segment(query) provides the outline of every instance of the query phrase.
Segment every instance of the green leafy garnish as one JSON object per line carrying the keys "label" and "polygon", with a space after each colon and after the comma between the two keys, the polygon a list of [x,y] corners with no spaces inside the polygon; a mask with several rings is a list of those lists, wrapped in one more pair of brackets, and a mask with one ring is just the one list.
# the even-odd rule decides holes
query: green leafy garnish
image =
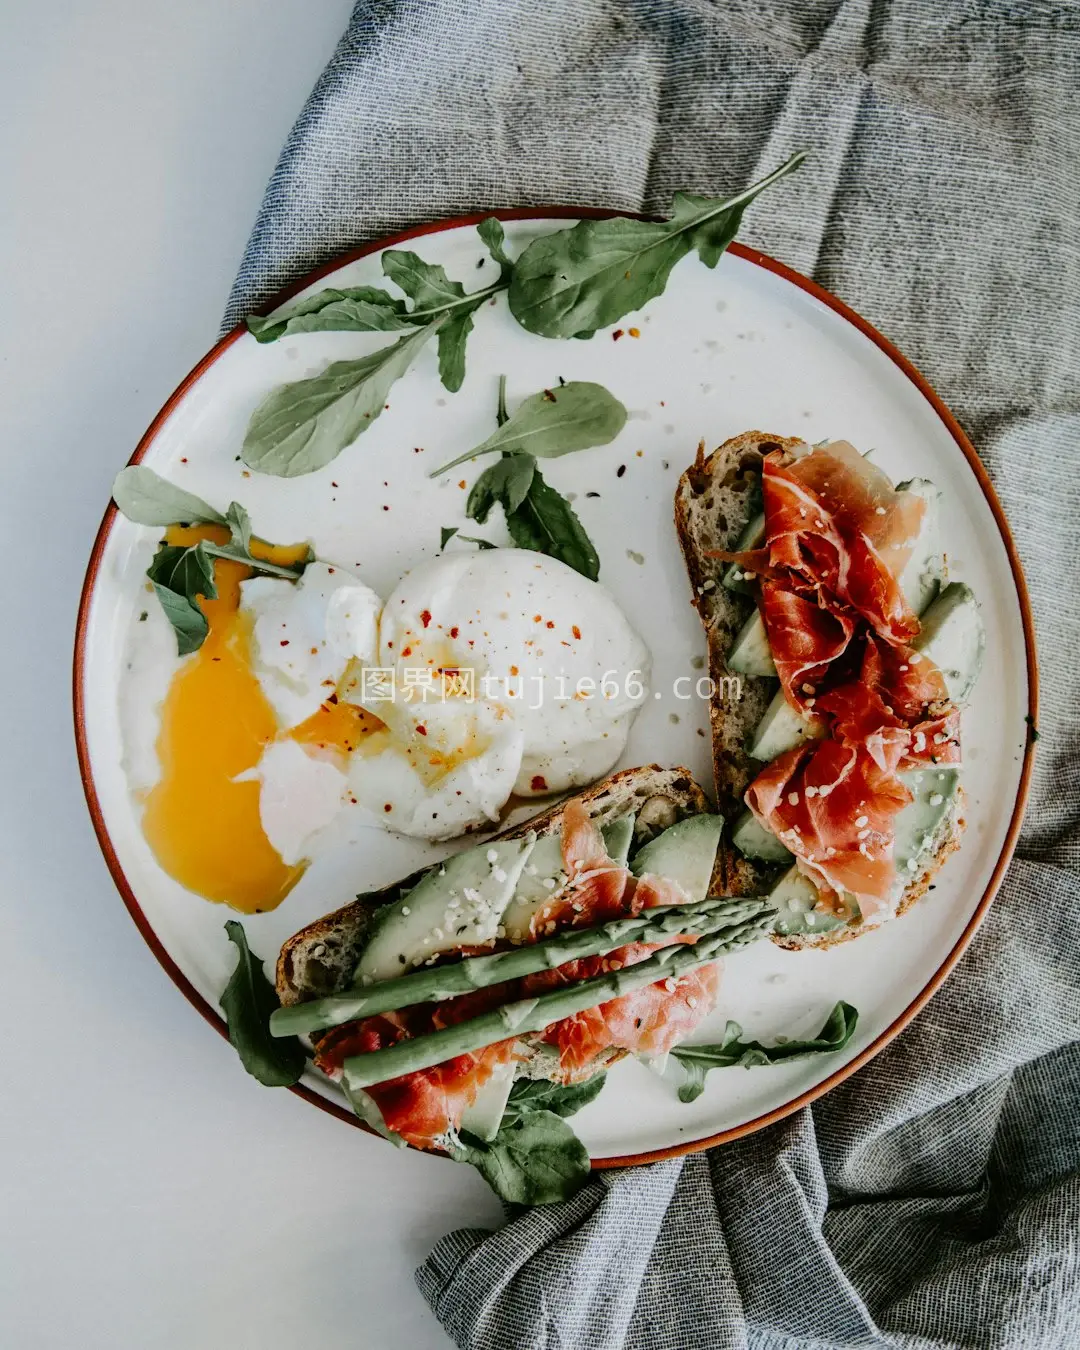
{"label": "green leafy garnish", "polygon": [[446,318],[438,318],[388,346],[360,359],[332,363],[319,375],[280,386],[264,399],[252,415],[241,452],[242,461],[254,470],[281,477],[299,476],[324,468],[382,414],[391,385],[406,371],[430,337],[439,331]]}
{"label": "green leafy garnish", "polygon": [[546,1110],[563,1117],[572,1115],[593,1101],[599,1094],[605,1083],[605,1073],[599,1073],[581,1083],[565,1085],[542,1079],[520,1079],[514,1084],[509,1097],[504,1118],[539,1110]]}
{"label": "green leafy garnish", "polygon": [[608,443],[618,435],[627,420],[626,408],[603,386],[590,382],[573,382],[528,396],[486,441],[432,472],[432,478],[474,457],[500,451],[506,453],[527,453],[537,457],[550,458]]}
{"label": "green leafy garnish", "polygon": [[615,322],[662,293],[674,265],[694,249],[708,267],[713,267],[736,233],[747,205],[763,190],[797,167],[806,156],[802,151],[758,183],[723,201],[680,193],[675,195],[671,219],[657,223],[617,217],[603,220],[584,220],[570,228],[535,239],[515,261],[508,299],[511,313],[526,330],[551,338],[584,337]]}
{"label": "green leafy garnish", "polygon": [[199,597],[215,599],[217,595],[212,561],[206,550],[205,540],[192,547],[161,544],[147,572],[156,594],[176,634],[178,654],[184,656],[199,649],[209,632],[208,623],[197,602]]}
{"label": "green leafy garnish", "polygon": [[499,1131],[489,1143],[464,1133],[459,1148],[452,1153],[456,1160],[473,1164],[504,1201],[530,1205],[554,1203],[573,1195],[587,1179],[591,1170],[588,1153],[564,1119],[594,1100],[604,1085],[605,1075],[601,1073],[580,1084],[563,1085],[544,1080],[519,1080],[512,1088]]}
{"label": "green leafy garnish", "polygon": [[442,527],[441,532],[440,551],[444,549],[449,540],[456,535],[463,541],[478,545],[481,550],[494,549],[498,546],[482,538],[462,535],[458,534],[458,527]]}
{"label": "green leafy garnish", "polygon": [[135,523],[150,526],[165,526],[177,524],[227,524],[226,518],[199,497],[175,485],[144,465],[131,465],[120,471],[114,480],[112,490],[113,500],[123,515]]}
{"label": "green leafy garnish", "polygon": [[476,1168],[500,1198],[507,1202],[528,1205],[552,1204],[568,1198],[577,1192],[589,1177],[591,1165],[588,1152],[569,1125],[557,1113],[541,1110],[516,1117],[501,1127],[494,1140],[488,1143],[463,1133],[459,1146],[450,1153],[457,1161],[469,1163]]}
{"label": "green leafy garnish", "polygon": [[308,558],[291,566],[269,563],[251,553],[252,526],[246,508],[232,501],[224,515],[191,493],[184,491],[144,466],[128,466],[114,479],[113,498],[121,512],[135,523],[158,526],[209,524],[228,526],[232,542],[220,545],[204,539],[190,546],[161,543],[146,573],[177,637],[178,654],[183,657],[200,648],[210,629],[197,600],[217,598],[212,559],[217,558],[238,562],[258,572],[294,581],[302,574]]}
{"label": "green leafy garnish", "polygon": [[269,316],[249,316],[246,320],[247,327],[260,343],[270,343],[286,335],[322,331],[393,331],[410,327],[404,302],[377,288],[363,286],[344,289],[328,288],[302,300],[287,305]]}
{"label": "green leafy garnish", "polygon": [[597,580],[599,573],[599,558],[586,531],[567,500],[546,482],[537,468],[533,473],[527,495],[519,507],[507,514],[506,521],[512,540],[517,547],[536,551],[558,559],[591,580]]}
{"label": "green leafy garnish", "polygon": [[518,509],[527,496],[536,467],[536,462],[532,455],[514,454],[506,456],[484,470],[471,489],[466,506],[466,515],[481,524],[485,524],[491,509],[496,503],[502,504],[508,513]]}
{"label": "green leafy garnish", "polygon": [[716,1044],[701,1046],[678,1046],[671,1052],[686,1071],[686,1078],[678,1093],[681,1102],[692,1102],[703,1092],[705,1075],[713,1068],[734,1066],[751,1067],[778,1063],[819,1053],[834,1053],[846,1048],[856,1030],[858,1014],[854,1007],[842,1001],[836,1004],[818,1035],[807,1040],[790,1040],[768,1047],[756,1041],[743,1041],[741,1027],[733,1021],[728,1021],[722,1041]]}
{"label": "green leafy garnish", "polygon": [[501,221],[494,217],[488,217],[477,226],[477,232],[486,246],[492,258],[500,266],[500,280],[508,285],[513,265],[506,253],[504,245],[505,235]]}
{"label": "green leafy garnish", "polygon": [[440,378],[448,391],[457,392],[464,380],[466,340],[472,329],[474,311],[499,288],[501,283],[467,296],[461,283],[449,279],[441,266],[426,263],[413,252],[404,250],[388,250],[381,255],[384,274],[404,291],[415,303],[409,315],[410,322],[431,322],[441,318],[444,322],[439,333],[438,346]]}
{"label": "green leafy garnish", "polygon": [[253,954],[248,946],[245,932],[241,923],[231,920],[225,923],[226,934],[239,950],[237,965],[220,999],[220,1004],[226,1016],[230,1041],[237,1051],[246,1070],[265,1086],[290,1086],[298,1080],[303,1070],[305,1058],[303,1046],[297,1038],[273,1038],[269,1031],[270,1014],[280,1005],[275,990],[265,975],[261,960]]}

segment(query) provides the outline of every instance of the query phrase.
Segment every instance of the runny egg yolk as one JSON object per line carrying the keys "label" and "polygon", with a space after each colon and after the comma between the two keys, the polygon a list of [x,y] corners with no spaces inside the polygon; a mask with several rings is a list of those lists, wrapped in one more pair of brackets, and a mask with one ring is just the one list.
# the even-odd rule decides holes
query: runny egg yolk
{"label": "runny egg yolk", "polygon": [[[262,829],[259,805],[261,786],[257,780],[235,781],[257,765],[266,746],[281,734],[274,714],[251,667],[249,620],[239,611],[240,583],[252,575],[250,567],[218,558],[213,565],[218,598],[199,600],[210,629],[200,649],[186,659],[172,680],[164,702],[157,751],[163,775],[146,797],[142,829],[159,863],[166,872],[192,892],[245,913],[272,911],[288,894],[305,870],[306,863],[285,864]],[[342,760],[379,722],[350,703],[325,703],[313,717],[286,733],[306,747],[309,754]],[[225,543],[229,533],[221,527],[171,527],[166,535],[168,544],[192,544],[203,538]],[[307,546],[271,546],[252,539],[252,553],[265,560],[286,566],[305,557]]]}

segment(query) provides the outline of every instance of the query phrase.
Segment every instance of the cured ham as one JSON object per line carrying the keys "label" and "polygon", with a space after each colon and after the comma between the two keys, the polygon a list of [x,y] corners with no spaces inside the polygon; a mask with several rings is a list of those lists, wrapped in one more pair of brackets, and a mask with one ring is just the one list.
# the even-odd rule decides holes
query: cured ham
{"label": "cured ham", "polygon": [[825,609],[818,600],[806,598],[778,582],[763,581],[761,585],[760,610],[779,679],[789,702],[811,717],[816,717],[814,696],[821,681],[826,678],[830,666],[846,651],[855,627],[854,621],[846,614]]}
{"label": "cured ham", "polygon": [[[515,1040],[509,1039],[431,1067],[369,1087],[368,1092],[377,1105],[388,1129],[418,1148],[440,1147],[449,1133],[460,1125],[464,1112],[498,1068],[510,1063],[518,1052]],[[348,1057],[385,1048],[406,1038],[466,1020],[513,997],[514,986],[500,984],[436,1005],[421,1005],[333,1028],[321,1039],[315,1059],[316,1066],[333,1077]]]}
{"label": "cured ham", "polygon": [[906,641],[918,633],[918,621],[908,607],[897,581],[921,527],[925,504],[915,494],[895,491],[887,477],[846,442],[836,442],[796,459],[771,453],[763,463],[762,486],[766,525],[766,543],[773,569],[783,568],[819,594],[829,595],[865,619],[886,640]]}
{"label": "cured ham", "polygon": [[848,444],[840,441],[798,457],[776,451],[764,459],[762,477],[768,569],[761,581],[759,608],[785,699],[825,731],[826,739],[781,755],[761,772],[746,792],[746,802],[760,822],[777,834],[821,891],[856,894],[865,918],[890,904],[897,878],[892,856],[895,817],[911,798],[897,774],[920,765],[956,762],[959,758],[959,718],[939,669],[910,646],[920,624],[907,605],[898,581],[921,526],[925,503],[916,495],[894,489],[886,476]]}
{"label": "cured ham", "polygon": [[828,739],[789,751],[775,759],[754,781],[746,793],[746,802],[759,821],[776,834],[797,859],[800,869],[828,890],[855,894],[865,917],[871,917],[887,900],[896,876],[892,855],[895,816],[911,801],[911,794],[893,771],[881,768],[867,748]]}
{"label": "cured ham", "polygon": [[[571,1079],[585,1074],[601,1055],[612,1049],[651,1055],[663,1054],[694,1029],[714,1008],[720,981],[720,969],[715,961],[675,979],[660,981],[557,1022],[547,1029],[542,1039],[559,1049],[560,1070]],[[618,969],[647,959],[658,947],[633,943],[603,957],[594,957],[530,976],[523,982],[530,994]]]}
{"label": "cured ham", "polygon": [[633,879],[628,869],[617,864],[608,856],[601,833],[580,801],[572,800],[564,807],[562,825],[562,852],[567,881],[563,888],[533,916],[530,922],[530,934],[537,939],[569,926],[591,926],[635,914],[641,909],[641,903],[635,902]]}

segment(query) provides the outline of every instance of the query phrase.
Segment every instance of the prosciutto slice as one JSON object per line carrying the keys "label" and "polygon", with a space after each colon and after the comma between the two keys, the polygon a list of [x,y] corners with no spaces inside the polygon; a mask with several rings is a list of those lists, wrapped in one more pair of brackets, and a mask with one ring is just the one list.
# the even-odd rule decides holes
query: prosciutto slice
{"label": "prosciutto slice", "polygon": [[746,802],[757,819],[776,834],[796,857],[800,869],[826,891],[849,892],[858,898],[864,917],[872,918],[886,903],[896,875],[892,856],[895,817],[912,799],[909,791],[891,770],[883,770],[866,747],[828,739],[787,752],[771,762],[746,792]]}
{"label": "prosciutto slice", "polygon": [[782,568],[820,594],[829,595],[861,617],[886,640],[905,642],[918,633],[918,621],[907,605],[897,581],[920,529],[926,504],[914,494],[894,491],[887,477],[846,442],[837,442],[785,463],[780,453],[765,457],[762,484],[766,524],[766,541],[773,569]]}
{"label": "prosciutto slice", "polygon": [[921,527],[925,503],[912,493],[895,491],[887,477],[849,445],[840,441],[797,458],[777,451],[764,459],[762,480],[768,565],[760,586],[760,611],[785,698],[826,732],[826,739],[782,755],[759,774],[746,793],[746,802],[762,824],[775,831],[823,893],[847,891],[858,897],[863,916],[870,917],[890,906],[896,883],[893,849],[896,815],[911,799],[898,774],[913,767],[959,760],[959,711],[951,704],[941,670],[910,646],[920,624],[907,605],[898,581]]}

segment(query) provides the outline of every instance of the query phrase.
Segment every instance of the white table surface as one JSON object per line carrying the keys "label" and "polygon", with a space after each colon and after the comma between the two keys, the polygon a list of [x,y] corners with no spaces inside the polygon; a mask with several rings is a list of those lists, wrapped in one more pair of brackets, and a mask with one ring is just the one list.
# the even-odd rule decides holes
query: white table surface
{"label": "white table surface", "polygon": [[6,547],[0,687],[0,834],[4,871],[0,905],[6,1015],[0,1110],[0,1344],[13,1350],[107,1350],[444,1349],[450,1344],[413,1285],[412,1270],[442,1233],[461,1225],[497,1223],[499,1207],[469,1170],[389,1147],[347,1127],[287,1092],[264,1090],[241,1072],[231,1049],[197,1016],[156,963],[121,904],[96,846],[77,775],[69,706],[72,635],[83,571],[113,477],[164,399],[210,344],[277,150],[348,17],[350,0],[5,0],[0,60],[0,295],[0,502]]}

